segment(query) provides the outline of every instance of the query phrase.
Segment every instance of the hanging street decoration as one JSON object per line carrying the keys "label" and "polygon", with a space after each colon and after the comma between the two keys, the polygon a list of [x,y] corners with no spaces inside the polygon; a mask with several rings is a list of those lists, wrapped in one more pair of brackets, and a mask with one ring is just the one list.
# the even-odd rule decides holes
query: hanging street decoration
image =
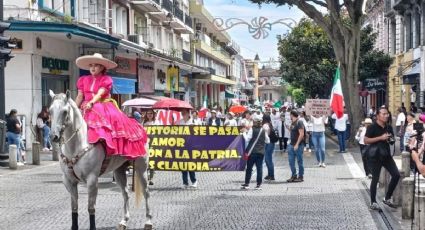
{"label": "hanging street decoration", "polygon": [[269,35],[269,31],[271,31],[273,25],[278,24],[283,24],[291,29],[298,23],[294,19],[290,18],[284,18],[277,20],[273,22],[268,22],[268,18],[262,16],[260,17],[256,17],[251,20],[251,22],[248,22],[242,19],[236,18],[229,18],[225,20],[221,18],[214,18],[213,23],[218,29],[220,31],[224,31],[232,28],[239,25],[247,25],[249,33],[252,34],[253,39],[266,39]]}

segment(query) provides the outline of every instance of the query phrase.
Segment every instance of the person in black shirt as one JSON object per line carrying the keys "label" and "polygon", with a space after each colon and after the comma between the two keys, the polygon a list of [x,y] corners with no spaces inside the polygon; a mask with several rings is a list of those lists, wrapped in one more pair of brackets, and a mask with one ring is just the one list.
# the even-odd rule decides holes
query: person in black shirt
{"label": "person in black shirt", "polygon": [[16,109],[12,109],[9,114],[6,120],[7,133],[6,134],[8,140],[8,144],[10,145],[12,144],[17,146],[17,157],[18,165],[19,165],[23,164],[19,162],[21,155],[21,150],[20,146],[21,142],[21,135],[20,137],[21,130],[21,125],[17,117],[17,111]]}
{"label": "person in black shirt", "polygon": [[[368,127],[365,135],[364,142],[367,145],[374,145],[378,148],[373,154],[371,150],[368,153],[368,164],[370,167],[372,174],[372,180],[370,186],[371,204],[370,209],[375,210],[380,210],[380,209],[376,201],[376,197],[377,183],[378,183],[381,169],[383,167],[391,174],[391,180],[383,203],[393,208],[397,207],[390,200],[399,180],[400,176],[398,169],[390,152],[390,143],[394,136],[391,126],[387,125],[389,114],[387,107],[381,107],[377,112],[376,117],[376,121]],[[374,149],[371,146],[370,150]]]}

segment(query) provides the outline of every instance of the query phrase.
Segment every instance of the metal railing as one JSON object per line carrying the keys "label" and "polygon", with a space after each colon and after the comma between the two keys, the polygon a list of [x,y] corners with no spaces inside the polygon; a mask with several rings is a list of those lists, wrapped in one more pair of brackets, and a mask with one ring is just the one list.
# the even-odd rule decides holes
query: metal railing
{"label": "metal railing", "polygon": [[161,6],[168,11],[168,12],[173,13],[173,3],[171,1],[167,0],[163,0]]}
{"label": "metal railing", "polygon": [[176,6],[175,8],[174,6],[174,14],[177,18],[183,22],[184,22],[184,15],[182,10]]}

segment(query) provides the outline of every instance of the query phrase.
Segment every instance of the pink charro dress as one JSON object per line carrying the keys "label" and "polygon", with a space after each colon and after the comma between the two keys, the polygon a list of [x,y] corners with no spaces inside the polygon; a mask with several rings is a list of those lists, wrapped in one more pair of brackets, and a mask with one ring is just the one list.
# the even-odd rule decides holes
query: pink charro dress
{"label": "pink charro dress", "polygon": [[83,116],[88,126],[88,141],[93,144],[103,140],[105,144],[107,155],[121,155],[126,157],[129,159],[133,159],[147,155],[144,146],[148,139],[145,129],[134,119],[128,117],[121,111],[117,108],[113,102],[107,101],[110,97],[110,90],[111,92],[113,82],[111,77],[106,75],[94,77],[90,75],[86,76],[81,76],[77,82],[77,89],[84,93],[84,99],[81,105],[81,109],[94,97],[100,88],[104,88],[106,91],[101,100],[95,103],[91,109],[83,110]]}

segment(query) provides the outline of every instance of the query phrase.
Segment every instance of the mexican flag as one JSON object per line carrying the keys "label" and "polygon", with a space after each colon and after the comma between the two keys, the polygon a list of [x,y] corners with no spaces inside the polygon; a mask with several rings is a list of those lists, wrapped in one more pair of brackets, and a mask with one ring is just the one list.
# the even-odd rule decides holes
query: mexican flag
{"label": "mexican flag", "polygon": [[341,118],[343,116],[344,112],[344,99],[341,85],[340,76],[340,68],[338,67],[335,74],[334,79],[331,95],[330,104],[332,111],[336,114],[337,118]]}
{"label": "mexican flag", "polygon": [[208,110],[207,105],[207,96],[204,96],[203,106],[202,107],[199,111],[198,113],[198,117],[203,119],[204,118],[206,117],[206,114]]}

